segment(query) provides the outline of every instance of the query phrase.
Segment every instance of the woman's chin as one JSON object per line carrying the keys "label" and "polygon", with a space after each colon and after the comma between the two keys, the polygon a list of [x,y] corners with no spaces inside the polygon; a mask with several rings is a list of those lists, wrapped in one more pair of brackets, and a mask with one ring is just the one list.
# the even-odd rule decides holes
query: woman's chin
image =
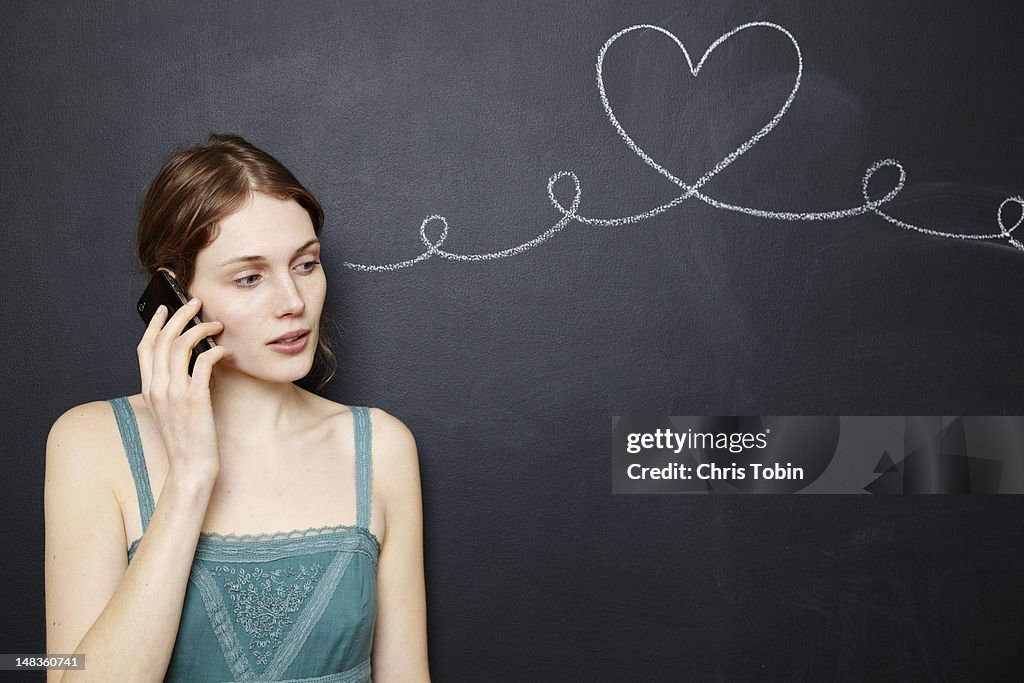
{"label": "woman's chin", "polygon": [[257,368],[246,368],[244,363],[227,365],[222,361],[215,366],[211,379],[211,388],[216,377],[221,377],[223,381],[230,381],[229,377],[245,376],[261,381],[277,383],[291,383],[303,379],[309,375],[313,366],[312,360],[305,363],[298,363],[290,364],[290,367],[269,367],[265,365]]}

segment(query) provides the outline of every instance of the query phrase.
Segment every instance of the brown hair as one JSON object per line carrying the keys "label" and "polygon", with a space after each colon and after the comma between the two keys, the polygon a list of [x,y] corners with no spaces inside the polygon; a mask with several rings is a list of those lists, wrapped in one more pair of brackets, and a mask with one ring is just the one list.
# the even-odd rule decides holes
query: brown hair
{"label": "brown hair", "polygon": [[[173,270],[186,295],[191,287],[197,254],[219,235],[219,222],[238,210],[255,191],[280,199],[292,199],[305,209],[311,218],[315,233],[319,238],[324,222],[323,209],[317,200],[282,163],[269,154],[255,147],[240,136],[228,134],[211,134],[206,143],[181,148],[167,161],[150,184],[140,211],[137,232],[138,257],[152,277],[161,267]],[[316,387],[320,391],[335,374],[337,362],[326,325],[337,326],[325,308],[321,316],[319,340],[314,366],[321,365],[323,378]]]}

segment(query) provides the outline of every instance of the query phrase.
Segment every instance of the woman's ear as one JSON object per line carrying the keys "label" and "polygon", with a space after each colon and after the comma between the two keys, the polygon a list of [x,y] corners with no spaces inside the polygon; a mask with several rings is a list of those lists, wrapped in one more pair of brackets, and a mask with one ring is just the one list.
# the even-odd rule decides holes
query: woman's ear
{"label": "woman's ear", "polygon": [[181,291],[187,298],[190,296],[186,289],[180,281],[177,276],[175,272],[169,268],[161,267],[157,270],[162,270],[166,272],[170,275]]}
{"label": "woman's ear", "polygon": [[178,279],[174,271],[169,268],[163,267],[158,267],[157,271],[163,271],[169,274],[174,281],[186,299],[190,298],[190,294]]}
{"label": "woman's ear", "polygon": [[174,278],[176,282],[177,280],[177,275],[171,269],[164,267],[160,267],[156,270],[160,271],[161,270],[166,272],[170,274],[172,278]]}

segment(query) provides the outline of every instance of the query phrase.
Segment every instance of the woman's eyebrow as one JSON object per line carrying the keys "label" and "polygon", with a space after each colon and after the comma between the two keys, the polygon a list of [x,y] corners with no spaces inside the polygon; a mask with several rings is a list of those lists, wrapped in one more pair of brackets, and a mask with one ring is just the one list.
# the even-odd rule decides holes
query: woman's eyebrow
{"label": "woman's eyebrow", "polygon": [[[220,263],[218,267],[222,267],[231,264],[239,262],[262,263],[267,263],[267,257],[256,255],[249,255],[232,258]],[[293,256],[297,255],[312,245],[320,243],[317,238],[313,238],[295,250]]]}

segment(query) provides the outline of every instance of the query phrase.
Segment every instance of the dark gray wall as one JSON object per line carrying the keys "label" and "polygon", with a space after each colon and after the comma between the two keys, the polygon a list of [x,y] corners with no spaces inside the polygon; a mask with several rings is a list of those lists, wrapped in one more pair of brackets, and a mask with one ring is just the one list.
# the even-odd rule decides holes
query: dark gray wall
{"label": "dark gray wall", "polygon": [[[363,272],[342,264],[393,264],[420,255],[419,225],[429,214],[444,214],[451,228],[442,248],[460,254],[492,253],[526,242],[558,223],[545,184],[557,170],[576,171],[582,187],[581,215],[609,218],[645,212],[680,192],[628,149],[603,112],[594,77],[597,52],[608,37],[631,24],[655,23],[676,34],[696,60],[716,37],[748,21],[774,21],[797,37],[805,68],[797,100],[773,132],[702,188],[716,200],[779,211],[823,211],[861,204],[860,178],[874,161],[894,156],[908,172],[906,188],[884,211],[938,231],[996,233],[995,209],[1004,198],[1024,190],[1021,3],[915,2],[211,3],[6,3],[0,24],[3,229],[0,233],[4,442],[2,652],[42,652],[44,645],[42,500],[45,438],[53,419],[75,404],[138,392],[135,349],[143,328],[132,307],[146,281],[133,256],[133,225],[145,186],[173,148],[225,130],[241,134],[281,159],[319,196],[327,211],[324,260],[330,281],[329,306],[347,327],[340,374],[325,393],[337,401],[380,406],[406,421],[418,439],[423,477],[430,650],[434,680],[533,680],[958,679],[1021,669],[1024,516],[1020,497],[611,496],[611,415],[940,415],[1024,413],[1024,253],[1000,241],[942,239],[903,230],[872,214],[822,223],[777,221],[713,208],[692,199],[645,221],[613,227],[570,225],[534,248],[503,259],[459,261],[435,257],[392,272]],[[695,81],[668,37],[651,31],[626,35],[610,48],[605,66],[608,95],[623,126],[661,165],[690,182],[753,134],[783,104],[797,66],[792,47],[779,32],[746,32],[721,45]],[[883,194],[895,174],[875,177]],[[568,204],[571,186],[555,187]]]}

